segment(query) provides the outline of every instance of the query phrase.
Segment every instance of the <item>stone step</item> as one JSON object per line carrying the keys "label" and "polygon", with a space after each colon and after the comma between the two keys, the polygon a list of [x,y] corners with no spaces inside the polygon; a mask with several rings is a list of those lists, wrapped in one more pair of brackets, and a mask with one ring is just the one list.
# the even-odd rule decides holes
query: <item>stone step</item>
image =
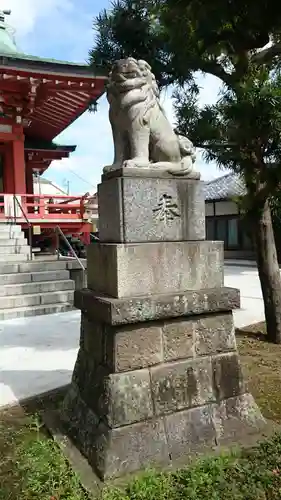
{"label": "stone step", "polygon": [[22,233],[11,231],[13,232],[6,231],[4,232],[0,232],[0,240],[7,239],[16,238],[20,239],[24,239],[25,237],[25,235],[22,231]]}
{"label": "stone step", "polygon": [[[51,261],[45,261],[37,262],[33,260],[25,262],[23,261],[18,264],[9,263],[7,264],[1,262],[1,255],[0,258],[0,274],[23,273],[27,273],[31,272],[32,273],[58,271],[66,270],[67,261],[57,261],[59,260]],[[16,256],[17,260],[20,256]]]}
{"label": "stone step", "polygon": [[1,267],[1,263],[5,263],[20,262],[24,263],[24,262],[29,260],[30,256],[29,253],[25,253],[27,254],[10,254],[4,255],[6,254],[0,254],[0,269]]}
{"label": "stone step", "polygon": [[60,304],[52,304],[48,305],[32,306],[15,308],[0,310],[0,321],[10,320],[12,319],[28,317],[43,315],[53,314],[65,312],[75,309],[72,303],[62,303]]}
{"label": "stone step", "polygon": [[0,297],[7,297],[20,295],[31,294],[39,294],[49,292],[60,292],[75,289],[75,285],[74,281],[67,279],[69,280],[50,281],[33,283],[17,284],[11,284],[0,287]]}
{"label": "stone step", "polygon": [[19,245],[1,246],[0,244],[0,255],[4,255],[23,254],[30,254],[30,247],[27,245]]}
{"label": "stone step", "polygon": [[[19,284],[32,283],[54,281],[69,280],[69,271],[65,270],[52,271],[46,271],[30,273],[21,273],[13,270],[11,274],[4,274],[0,274],[0,283],[2,286],[8,285]],[[11,266],[7,265],[6,267],[8,272],[9,273],[9,267],[15,268],[14,267],[18,268],[18,266],[11,265]]]}
{"label": "stone step", "polygon": [[22,238],[16,237],[14,238],[0,238],[0,247],[3,246],[8,246],[23,245],[27,245],[27,239],[23,237]]}
{"label": "stone step", "polygon": [[8,232],[11,231],[19,233],[23,232],[22,231],[21,225],[13,224],[6,224],[0,223],[0,233],[8,231]]}
{"label": "stone step", "polygon": [[11,296],[5,297],[0,297],[0,309],[22,308],[23,307],[35,306],[55,304],[62,303],[73,303],[74,295],[74,290],[68,291],[59,291],[42,293],[38,293],[22,295]]}

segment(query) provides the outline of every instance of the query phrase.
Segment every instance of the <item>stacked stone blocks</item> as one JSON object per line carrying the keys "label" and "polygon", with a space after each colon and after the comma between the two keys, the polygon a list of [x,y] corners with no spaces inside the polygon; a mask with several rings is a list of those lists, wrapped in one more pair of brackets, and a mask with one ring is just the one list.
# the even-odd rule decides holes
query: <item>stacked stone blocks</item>
{"label": "stacked stone blocks", "polygon": [[240,306],[239,290],[225,288],[223,284],[223,243],[205,241],[204,218],[204,200],[200,182],[194,179],[178,178],[154,171],[123,168],[120,172],[115,172],[104,177],[99,189],[100,244],[90,245],[88,255],[88,289],[76,292],[74,305],[82,311],[80,347],[71,385],[64,402],[62,415],[69,434],[102,480],[122,476],[149,467],[168,466],[195,452],[212,448],[249,432],[257,432],[264,424],[264,419],[244,384],[236,347],[232,310]]}
{"label": "stacked stone blocks", "polygon": [[65,413],[70,408],[81,408],[78,414],[79,426],[71,419],[78,443],[83,443],[83,452],[102,479],[119,476],[150,466],[167,465],[201,448],[215,446],[232,437],[244,426],[244,433],[252,426],[254,430],[260,425],[262,418],[252,398],[245,390],[236,348],[232,312],[222,312],[212,315],[207,315],[121,326],[112,326],[93,321],[82,314],[80,350],[74,372],[72,387],[65,401]]}

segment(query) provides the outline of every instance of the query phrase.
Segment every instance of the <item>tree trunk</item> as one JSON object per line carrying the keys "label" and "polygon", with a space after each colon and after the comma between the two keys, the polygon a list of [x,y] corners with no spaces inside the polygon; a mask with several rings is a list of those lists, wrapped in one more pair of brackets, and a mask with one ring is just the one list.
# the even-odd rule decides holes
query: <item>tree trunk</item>
{"label": "tree trunk", "polygon": [[277,344],[281,344],[281,280],[278,262],[270,208],[267,201],[261,211],[256,213],[254,217],[254,237],[256,248],[256,255],[258,270],[263,298],[268,339],[269,341]]}

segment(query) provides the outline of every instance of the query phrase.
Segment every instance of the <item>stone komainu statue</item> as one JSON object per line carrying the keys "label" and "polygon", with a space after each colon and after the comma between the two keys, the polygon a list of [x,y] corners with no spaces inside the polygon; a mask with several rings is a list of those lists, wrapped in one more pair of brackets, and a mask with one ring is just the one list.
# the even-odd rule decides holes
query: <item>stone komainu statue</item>
{"label": "stone komainu statue", "polygon": [[157,168],[178,175],[186,175],[192,172],[196,156],[194,147],[191,141],[185,137],[176,135],[164,112],[159,100],[159,89],[154,75],[148,63],[142,60],[136,60],[132,58],[116,61],[110,73],[107,90],[107,97],[110,105],[109,116],[112,129],[115,153],[113,165],[104,168],[104,172],[124,167],[136,167]]}

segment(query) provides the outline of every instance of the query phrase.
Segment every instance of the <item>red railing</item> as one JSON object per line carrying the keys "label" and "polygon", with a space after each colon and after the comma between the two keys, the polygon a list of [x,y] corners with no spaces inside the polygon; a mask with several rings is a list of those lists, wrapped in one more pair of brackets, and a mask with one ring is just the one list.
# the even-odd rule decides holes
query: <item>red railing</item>
{"label": "red railing", "polygon": [[[55,196],[51,195],[17,194],[15,196],[19,201],[23,209],[27,215],[30,221],[43,220],[49,221],[54,220],[82,220],[85,218],[86,210],[87,198],[79,196],[77,197],[63,195]],[[0,218],[7,218],[22,219],[23,216],[20,210],[18,210],[14,202],[14,195],[0,193]]]}

